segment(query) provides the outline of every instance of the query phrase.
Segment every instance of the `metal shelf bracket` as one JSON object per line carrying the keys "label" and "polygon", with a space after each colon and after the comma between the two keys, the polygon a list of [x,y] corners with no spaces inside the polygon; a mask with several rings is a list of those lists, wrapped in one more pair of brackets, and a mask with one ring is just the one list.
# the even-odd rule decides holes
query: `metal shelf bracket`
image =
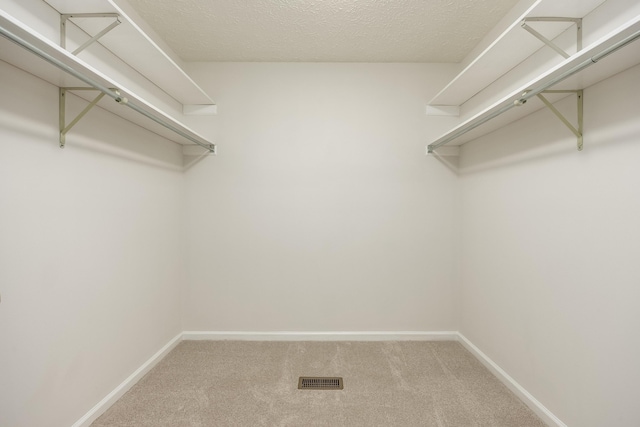
{"label": "metal shelf bracket", "polygon": [[[583,151],[583,90],[547,90],[536,95],[545,105],[548,108],[554,113],[569,130],[577,136],[577,151]],[[571,93],[576,94],[577,100],[577,114],[578,128],[574,127],[559,110],[544,97],[541,93]]]}
{"label": "metal shelf bracket", "polygon": [[578,51],[582,50],[582,18],[554,17],[529,17],[522,20],[521,23],[521,27],[550,47],[566,59],[572,56],[569,54],[552,41],[547,38],[527,24],[527,22],[571,22],[576,24],[577,50]]}
{"label": "metal shelf bracket", "polygon": [[102,37],[121,23],[119,14],[115,13],[84,13],[80,14],[60,14],[60,44],[62,48],[66,49],[66,23],[71,18],[115,18],[115,21],[81,45],[72,52],[74,55],[78,55],[82,51]]}
{"label": "metal shelf bracket", "polygon": [[[66,143],[66,134],[104,97],[105,93],[90,87],[61,87],[59,90],[59,128],[60,132],[59,136],[60,148],[64,148]],[[67,91],[80,91],[82,90],[99,91],[100,93],[68,124],[66,124],[66,95]],[[113,90],[117,92],[116,88],[111,90]]]}
{"label": "metal shelf bracket", "polygon": [[[66,143],[66,134],[104,97],[105,93],[97,89],[90,87],[61,87],[59,90],[59,126],[60,134],[59,136],[60,148],[64,148]],[[121,23],[119,14],[115,13],[80,13],[76,14],[60,14],[60,46],[66,50],[66,25],[68,20],[72,18],[113,18],[116,20],[71,52],[73,55],[77,55],[85,49],[94,43]],[[80,91],[82,90],[88,90],[101,92],[69,123],[66,123],[66,95],[67,91]],[[116,89],[110,89],[116,92]]]}

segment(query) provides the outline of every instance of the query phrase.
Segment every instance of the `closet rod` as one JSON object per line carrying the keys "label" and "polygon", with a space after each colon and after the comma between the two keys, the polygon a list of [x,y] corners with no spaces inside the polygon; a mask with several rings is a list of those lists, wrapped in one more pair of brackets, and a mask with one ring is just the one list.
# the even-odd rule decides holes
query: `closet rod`
{"label": "closet rod", "polygon": [[195,138],[140,107],[135,104],[128,102],[127,98],[123,97],[116,91],[110,89],[70,67],[22,38],[1,26],[0,27],[0,34],[15,43],[60,69],[73,76],[99,91],[112,98],[121,105],[125,105],[175,133],[196,144],[212,152],[215,152],[215,145],[203,143]]}
{"label": "closet rod", "polygon": [[576,65],[570,69],[547,82],[534,89],[524,91],[519,98],[477,121],[468,123],[468,125],[461,128],[441,141],[428,145],[428,153],[432,153],[436,149],[446,144],[485,123],[509,110],[514,107],[522,105],[529,99],[543,92],[558,83],[592,65],[600,60],[640,38],[640,31],[636,31],[627,37],[605,49],[601,52]]}

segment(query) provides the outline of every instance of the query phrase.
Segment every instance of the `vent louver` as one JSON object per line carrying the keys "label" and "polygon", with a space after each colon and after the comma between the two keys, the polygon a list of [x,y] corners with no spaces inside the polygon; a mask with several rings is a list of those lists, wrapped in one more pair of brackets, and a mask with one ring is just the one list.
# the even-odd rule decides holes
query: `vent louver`
{"label": "vent louver", "polygon": [[343,378],[339,377],[300,377],[298,384],[298,389],[321,390],[343,390]]}

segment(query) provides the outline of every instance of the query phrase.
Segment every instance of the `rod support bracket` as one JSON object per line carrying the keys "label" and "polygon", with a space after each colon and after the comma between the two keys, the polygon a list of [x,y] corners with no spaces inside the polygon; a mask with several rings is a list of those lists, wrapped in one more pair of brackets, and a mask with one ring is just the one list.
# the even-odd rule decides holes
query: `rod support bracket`
{"label": "rod support bracket", "polygon": [[[64,148],[66,143],[66,135],[99,101],[104,97],[105,93],[97,89],[89,87],[59,87],[59,136],[60,148]],[[66,120],[66,96],[68,91],[83,91],[81,90],[97,91],[101,92],[71,121],[67,125]]]}
{"label": "rod support bracket", "polygon": [[[545,105],[552,112],[557,116],[560,120],[577,138],[577,151],[583,151],[583,90],[548,90],[536,95]],[[542,95],[542,93],[566,93],[575,94],[577,99],[577,120],[578,124],[577,128],[567,120],[565,116]]]}

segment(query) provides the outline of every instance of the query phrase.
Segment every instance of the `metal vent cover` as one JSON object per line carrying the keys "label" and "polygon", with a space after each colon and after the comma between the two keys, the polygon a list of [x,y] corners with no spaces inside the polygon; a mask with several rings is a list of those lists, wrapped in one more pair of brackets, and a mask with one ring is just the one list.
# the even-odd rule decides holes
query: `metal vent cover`
{"label": "metal vent cover", "polygon": [[343,390],[343,377],[299,377],[298,389],[313,390]]}

